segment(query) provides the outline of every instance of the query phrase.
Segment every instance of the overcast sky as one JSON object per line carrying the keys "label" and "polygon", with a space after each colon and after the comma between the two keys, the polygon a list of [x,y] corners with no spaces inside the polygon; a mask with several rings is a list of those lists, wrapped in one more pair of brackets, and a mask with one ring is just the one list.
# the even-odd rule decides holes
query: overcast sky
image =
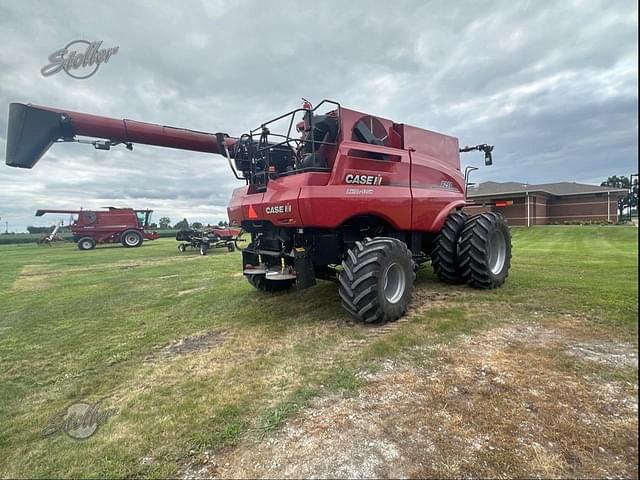
{"label": "overcast sky", "polygon": [[[278,114],[300,106],[302,96],[315,103],[327,97],[355,109],[459,137],[461,144],[495,143],[494,167],[479,169],[471,179],[536,183],[563,181],[598,183],[611,174],[627,175],[638,170],[638,13],[636,1],[367,1],[234,1],[136,2],[6,1],[0,3],[0,150],[4,164],[8,102],[22,101],[213,132],[222,131],[237,135]],[[237,185],[222,157],[137,145],[132,153],[120,147],[105,153],[82,144],[55,145],[32,171],[0,166],[0,216],[11,230],[24,230],[27,225],[50,225],[56,217],[33,217],[36,208],[90,208],[110,205],[156,209],[155,217],[210,222],[226,219],[226,202]],[[39,73],[51,53],[78,39],[103,42],[103,47],[120,46],[119,51],[88,80],[75,80],[63,72],[46,78]],[[463,155],[463,163],[483,164],[481,153]]]}

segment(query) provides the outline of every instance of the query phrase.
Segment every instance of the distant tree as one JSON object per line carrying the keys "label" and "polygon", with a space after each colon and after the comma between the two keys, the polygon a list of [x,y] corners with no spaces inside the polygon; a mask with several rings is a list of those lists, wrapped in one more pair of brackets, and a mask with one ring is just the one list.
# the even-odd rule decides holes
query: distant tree
{"label": "distant tree", "polygon": [[152,229],[157,229],[158,227],[158,225],[154,222],[153,222],[149,224],[149,228]]}
{"label": "distant tree", "polygon": [[227,221],[219,221],[218,224],[218,226],[223,227],[228,227],[229,225]]}
{"label": "distant tree", "polygon": [[201,222],[193,222],[191,225],[192,228],[195,229],[199,230],[202,229],[203,226]]}
{"label": "distant tree", "polygon": [[[622,217],[625,208],[632,208],[638,206],[638,178],[635,178],[633,184],[632,192],[625,195],[618,200],[618,218]],[[601,186],[605,186],[629,190],[630,185],[630,181],[629,177],[623,176],[610,176],[607,180],[601,183]]]}
{"label": "distant tree", "polygon": [[176,223],[173,228],[176,230],[185,230],[189,229],[189,224],[187,219],[185,218],[184,217],[181,221]]}
{"label": "distant tree", "polygon": [[161,229],[166,229],[170,228],[170,223],[171,221],[169,217],[161,217],[158,221],[159,225]]}

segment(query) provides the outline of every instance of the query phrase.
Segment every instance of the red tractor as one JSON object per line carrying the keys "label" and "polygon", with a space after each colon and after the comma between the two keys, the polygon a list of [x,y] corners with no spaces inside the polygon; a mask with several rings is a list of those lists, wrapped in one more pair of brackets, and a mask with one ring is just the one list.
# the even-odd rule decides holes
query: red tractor
{"label": "red tractor", "polygon": [[229,221],[250,234],[251,240],[242,252],[242,271],[251,285],[266,292],[312,287],[318,278],[337,281],[343,307],[357,320],[368,323],[394,321],[405,313],[410,300],[417,268],[430,259],[438,277],[448,283],[465,283],[478,288],[494,288],[503,284],[510,268],[511,234],[501,214],[487,213],[471,216],[464,212],[467,176],[461,172],[459,153],[474,150],[484,151],[486,165],[491,165],[492,146],[486,144],[460,148],[456,138],[344,108],[336,102],[325,100],[314,108],[305,100],[303,107],[268,121],[236,138],[220,132],[214,134],[44,107],[14,103],[10,105],[6,164],[30,169],[55,141],[77,141],[92,144],[101,151],[122,143],[129,149],[137,143],[219,154],[227,159],[234,176],[245,184],[234,191],[228,206]]}
{"label": "red tractor", "polygon": [[123,246],[131,248],[141,246],[144,239],[154,240],[160,237],[158,233],[148,231],[152,210],[136,210],[129,208],[120,208],[108,207],[107,210],[92,211],[88,210],[37,210],[36,216],[41,216],[47,213],[68,214],[77,214],[77,219],[72,222],[69,227],[73,235],[73,239],[80,250],[91,250],[99,243],[113,243],[120,242]]}

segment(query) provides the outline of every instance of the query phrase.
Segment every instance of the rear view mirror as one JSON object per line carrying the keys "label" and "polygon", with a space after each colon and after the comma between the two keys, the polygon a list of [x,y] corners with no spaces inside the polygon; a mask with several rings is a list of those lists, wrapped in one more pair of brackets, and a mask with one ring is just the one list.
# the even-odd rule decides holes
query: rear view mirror
{"label": "rear view mirror", "polygon": [[492,152],[495,146],[486,144],[480,144],[475,146],[465,146],[459,149],[459,152],[482,151],[485,153],[485,166],[492,166]]}

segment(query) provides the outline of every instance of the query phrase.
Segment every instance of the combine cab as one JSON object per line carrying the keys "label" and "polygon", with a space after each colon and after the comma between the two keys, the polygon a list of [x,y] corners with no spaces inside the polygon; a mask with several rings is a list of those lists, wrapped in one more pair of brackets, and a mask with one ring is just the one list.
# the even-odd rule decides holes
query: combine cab
{"label": "combine cab", "polygon": [[141,246],[144,239],[154,240],[160,237],[158,233],[148,231],[152,210],[136,210],[128,208],[119,208],[109,207],[105,210],[92,211],[88,210],[38,210],[35,216],[41,216],[47,213],[78,215],[69,227],[73,235],[73,240],[77,243],[79,250],[91,250],[99,243],[120,243],[124,246],[131,248]]}

